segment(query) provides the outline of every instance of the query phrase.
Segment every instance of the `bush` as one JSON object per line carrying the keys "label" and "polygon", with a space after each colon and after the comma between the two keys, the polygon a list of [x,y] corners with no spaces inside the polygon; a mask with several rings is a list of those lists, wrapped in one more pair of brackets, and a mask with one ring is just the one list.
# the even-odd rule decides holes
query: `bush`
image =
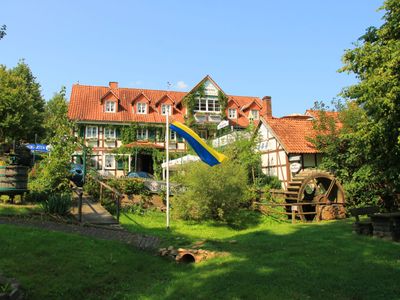
{"label": "bush", "polygon": [[282,187],[281,181],[275,176],[271,176],[261,173],[256,179],[256,186],[259,188],[263,188],[267,187],[270,189],[281,189]]}
{"label": "bush", "polygon": [[196,163],[186,166],[185,171],[185,176],[181,176],[181,181],[185,189],[183,193],[179,194],[173,202],[174,208],[174,212],[178,217],[183,219],[200,220],[210,219],[232,223],[237,216],[239,209],[248,201],[247,174],[246,169],[240,164],[238,164],[231,160],[228,160],[217,166],[211,167],[203,163]]}
{"label": "bush", "polygon": [[110,186],[114,188],[120,192],[129,195],[139,195],[148,193],[148,189],[145,187],[144,182],[142,179],[132,178],[122,178],[118,179],[111,179],[107,182]]}
{"label": "bush", "polygon": [[46,201],[42,202],[43,210],[47,213],[52,214],[56,214],[61,216],[65,216],[69,214],[72,204],[72,199],[71,194],[68,194],[65,193],[61,194],[54,194],[50,195]]}
{"label": "bush", "polygon": [[48,200],[49,196],[49,192],[47,191],[41,191],[31,190],[30,192],[25,195],[25,201],[33,203],[43,202]]}
{"label": "bush", "polygon": [[98,183],[90,176],[86,176],[85,183],[83,186],[83,191],[92,196],[94,200],[99,199],[100,193],[100,188],[99,183]]}

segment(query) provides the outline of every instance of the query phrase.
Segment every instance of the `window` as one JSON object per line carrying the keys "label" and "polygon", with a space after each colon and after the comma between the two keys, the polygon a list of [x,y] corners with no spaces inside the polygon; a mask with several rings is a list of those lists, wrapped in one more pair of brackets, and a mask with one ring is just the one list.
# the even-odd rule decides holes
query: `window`
{"label": "window", "polygon": [[251,110],[249,115],[249,119],[250,118],[254,120],[258,120],[259,118],[259,111],[257,110]]}
{"label": "window", "polygon": [[236,119],[237,117],[237,110],[235,109],[228,109],[228,118],[231,119]]}
{"label": "window", "polygon": [[207,139],[207,130],[199,130],[198,132],[199,136],[203,139]]}
{"label": "window", "polygon": [[207,95],[206,96],[202,98],[198,97],[196,98],[195,109],[194,108],[195,111],[214,112],[220,112],[220,105],[217,96]]}
{"label": "window", "polygon": [[97,169],[98,167],[97,160],[97,156],[94,156],[90,158],[90,164],[89,162],[91,168]]}
{"label": "window", "polygon": [[116,102],[114,101],[106,101],[105,104],[105,112],[116,112]]}
{"label": "window", "polygon": [[168,111],[170,116],[171,114],[171,105],[163,104],[161,106],[161,114],[163,115],[167,115],[167,113]]}
{"label": "window", "polygon": [[104,129],[104,133],[105,139],[115,139],[116,137],[116,132],[115,128],[111,128],[105,127]]}
{"label": "window", "polygon": [[171,141],[175,141],[176,139],[176,132],[171,130],[170,131],[170,139]]}
{"label": "window", "polygon": [[98,136],[98,127],[96,126],[86,126],[86,138],[90,138],[94,139],[95,137],[97,140]]}
{"label": "window", "polygon": [[112,155],[105,155],[105,169],[115,169],[115,157]]}
{"label": "window", "polygon": [[140,114],[146,114],[147,112],[147,104],[145,103],[137,103],[137,113]]}
{"label": "window", "polygon": [[148,130],[144,128],[140,128],[138,129],[137,130],[137,140],[147,140],[148,138]]}

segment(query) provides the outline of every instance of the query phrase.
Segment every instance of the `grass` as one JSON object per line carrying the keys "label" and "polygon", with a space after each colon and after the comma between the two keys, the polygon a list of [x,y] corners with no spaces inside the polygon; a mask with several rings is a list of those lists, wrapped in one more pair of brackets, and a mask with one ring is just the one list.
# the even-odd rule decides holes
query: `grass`
{"label": "grass", "polygon": [[247,229],[234,229],[218,223],[206,222],[198,224],[172,220],[170,231],[165,229],[165,216],[159,213],[149,213],[142,216],[123,213],[121,220],[124,226],[130,230],[156,235],[165,239],[164,245],[189,246],[198,240],[207,240],[203,248],[230,253],[228,255],[216,258],[194,265],[180,265],[115,242],[97,240],[77,235],[0,225],[0,269],[9,275],[17,277],[28,291],[30,299],[71,299],[75,298],[96,299],[322,299],[400,299],[400,244],[351,234],[351,221],[324,222],[319,224],[298,224],[278,223],[262,217],[249,216]]}
{"label": "grass", "polygon": [[42,207],[38,204],[28,204],[24,205],[20,204],[16,205],[14,204],[1,204],[0,202],[0,216],[11,215],[29,215],[29,214],[42,212]]}

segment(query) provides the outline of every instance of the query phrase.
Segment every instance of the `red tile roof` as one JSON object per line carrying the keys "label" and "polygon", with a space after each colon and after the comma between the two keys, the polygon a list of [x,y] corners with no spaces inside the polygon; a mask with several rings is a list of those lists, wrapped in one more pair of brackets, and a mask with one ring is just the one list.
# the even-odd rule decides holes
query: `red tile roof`
{"label": "red tile roof", "polygon": [[[315,137],[316,133],[313,127],[313,119],[318,118],[319,116],[319,111],[315,110],[307,110],[305,115],[296,114],[285,116],[281,118],[263,118],[263,122],[271,128],[277,138],[288,153],[320,153],[309,140],[310,138]],[[326,112],[328,117],[333,117],[335,120],[337,128],[340,128],[342,125],[339,119],[339,114],[336,112]]]}
{"label": "red tile roof", "polygon": [[281,118],[264,118],[262,121],[268,125],[272,130],[275,136],[285,149],[287,153],[317,153],[319,152],[309,140],[307,139],[314,136],[313,124],[311,119],[291,117],[285,117]]}
{"label": "red tile roof", "polygon": [[[173,115],[170,117],[171,121],[177,121],[184,122],[185,107],[180,104],[184,97],[188,93],[184,92],[128,88],[115,88],[111,89],[105,86],[92,86],[76,84],[72,86],[68,115],[69,118],[76,121],[111,122],[115,122],[126,123],[130,122],[151,123],[165,123],[165,117],[160,114],[160,101],[167,96],[174,102],[174,108]],[[238,125],[245,128],[249,125],[248,112],[246,109],[255,104],[261,108],[259,116],[266,115],[266,107],[261,99],[257,97],[238,96],[226,95],[234,101],[228,102],[228,107],[237,108],[235,103],[239,105],[237,112],[238,118],[235,120],[230,120],[231,125]],[[137,114],[133,112],[132,105],[132,101],[140,97],[142,93],[149,101],[148,114]],[[118,107],[118,112],[114,113],[105,112],[102,103],[106,94],[113,96],[119,102]],[[240,110],[244,107],[244,111]]]}

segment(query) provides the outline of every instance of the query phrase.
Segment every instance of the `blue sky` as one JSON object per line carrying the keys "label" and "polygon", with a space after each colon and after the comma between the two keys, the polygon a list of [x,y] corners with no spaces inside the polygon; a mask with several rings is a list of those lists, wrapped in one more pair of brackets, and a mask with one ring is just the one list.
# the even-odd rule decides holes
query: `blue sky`
{"label": "blue sky", "polygon": [[41,84],[44,97],[48,99],[64,85],[69,95],[72,84],[78,82],[89,85],[108,85],[108,81],[118,81],[121,87],[166,89],[168,81],[174,84],[171,89],[188,91],[206,75],[210,75],[228,95],[271,96],[274,116],[303,112],[312,106],[315,100],[331,101],[343,88],[356,82],[354,76],[336,72],[341,66],[341,56],[364,32],[371,25],[380,26],[383,13],[376,10],[382,5],[382,0],[347,0],[215,1],[65,1],[22,1],[14,0],[1,3],[0,24],[7,24],[7,36],[0,41],[0,63],[12,68],[23,57]]}

